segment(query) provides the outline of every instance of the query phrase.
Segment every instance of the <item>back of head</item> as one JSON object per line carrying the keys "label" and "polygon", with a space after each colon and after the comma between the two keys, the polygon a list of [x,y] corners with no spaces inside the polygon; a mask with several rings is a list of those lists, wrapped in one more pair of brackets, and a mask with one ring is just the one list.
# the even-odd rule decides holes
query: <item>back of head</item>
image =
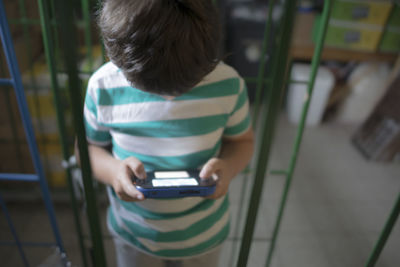
{"label": "back of head", "polygon": [[217,13],[210,0],[105,0],[98,21],[103,37],[107,53],[111,61],[121,69],[128,80],[139,89],[150,92],[165,95],[178,95],[188,91],[208,73],[213,70],[218,62],[218,51],[220,34],[219,30]]}

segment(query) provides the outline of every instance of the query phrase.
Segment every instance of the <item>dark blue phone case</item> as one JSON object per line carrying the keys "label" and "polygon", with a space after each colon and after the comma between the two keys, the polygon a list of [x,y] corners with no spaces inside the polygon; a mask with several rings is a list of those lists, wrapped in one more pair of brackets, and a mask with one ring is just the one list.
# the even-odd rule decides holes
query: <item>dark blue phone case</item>
{"label": "dark blue phone case", "polygon": [[147,198],[178,198],[196,196],[202,197],[211,195],[215,192],[216,186],[216,182],[212,179],[200,179],[199,175],[199,171],[195,170],[196,171],[191,170],[187,171],[190,175],[191,178],[194,178],[198,181],[199,185],[195,186],[181,186],[159,187],[153,187],[152,183],[152,179],[154,179],[154,172],[147,172],[147,180],[141,180],[135,177],[133,178],[133,182],[137,189]]}
{"label": "dark blue phone case", "polygon": [[192,187],[178,187],[158,188],[148,189],[140,188],[136,188],[141,192],[142,192],[146,199],[147,198],[178,198],[194,196],[202,197],[210,195],[214,193],[216,188],[215,186],[211,187],[206,187],[194,186]]}

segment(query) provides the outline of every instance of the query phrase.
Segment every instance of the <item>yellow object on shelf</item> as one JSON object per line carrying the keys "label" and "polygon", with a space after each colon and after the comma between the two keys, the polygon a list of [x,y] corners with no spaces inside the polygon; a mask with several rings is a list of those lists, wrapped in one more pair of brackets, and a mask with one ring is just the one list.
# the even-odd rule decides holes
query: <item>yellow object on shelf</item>
{"label": "yellow object on shelf", "polygon": [[329,27],[327,33],[325,43],[328,46],[366,51],[375,51],[379,44],[382,33],[383,28],[379,26],[374,25],[370,25],[358,23],[353,23],[331,19],[329,23]]}
{"label": "yellow object on shelf", "polygon": [[393,5],[392,5],[391,1],[379,0],[381,1],[361,0],[335,0],[332,9],[331,18],[336,20],[340,20],[377,25],[384,26],[387,20]]}

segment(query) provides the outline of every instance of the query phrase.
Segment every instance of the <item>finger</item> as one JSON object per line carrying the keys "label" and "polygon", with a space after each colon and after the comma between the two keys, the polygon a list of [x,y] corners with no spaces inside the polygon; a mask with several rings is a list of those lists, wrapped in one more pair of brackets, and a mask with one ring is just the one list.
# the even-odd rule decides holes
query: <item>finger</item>
{"label": "finger", "polygon": [[125,161],[135,176],[139,178],[140,179],[146,179],[146,175],[147,177],[143,163],[139,160],[133,157],[130,157],[125,160]]}
{"label": "finger", "polygon": [[205,198],[216,199],[217,199],[221,197],[226,195],[229,189],[229,183],[226,183],[226,180],[222,179],[217,179],[216,189],[215,190],[213,194]]}
{"label": "finger", "polygon": [[119,177],[119,181],[122,188],[122,191],[127,195],[133,198],[140,200],[144,199],[144,197],[142,193],[133,185],[131,178],[130,172],[129,170],[125,170],[127,171],[122,175]]}
{"label": "finger", "polygon": [[119,198],[124,201],[130,201],[128,202],[138,201],[143,200],[137,197],[133,197],[129,195],[125,194],[127,193],[122,192],[122,193],[118,195]]}
{"label": "finger", "polygon": [[206,197],[208,199],[216,199],[220,196],[221,186],[217,184],[216,187],[216,188],[213,194]]}
{"label": "finger", "polygon": [[227,191],[228,190],[222,189],[223,188],[217,186],[216,191],[211,195],[204,198],[211,199],[217,199],[226,195]]}
{"label": "finger", "polygon": [[113,186],[116,194],[121,200],[128,201],[135,201],[142,200],[142,196],[138,194],[133,193],[135,194],[130,193],[130,194],[126,192],[126,185],[124,185],[119,181]]}
{"label": "finger", "polygon": [[219,167],[218,159],[214,158],[212,159],[210,159],[203,167],[200,173],[200,178],[208,178],[213,176],[218,171]]}

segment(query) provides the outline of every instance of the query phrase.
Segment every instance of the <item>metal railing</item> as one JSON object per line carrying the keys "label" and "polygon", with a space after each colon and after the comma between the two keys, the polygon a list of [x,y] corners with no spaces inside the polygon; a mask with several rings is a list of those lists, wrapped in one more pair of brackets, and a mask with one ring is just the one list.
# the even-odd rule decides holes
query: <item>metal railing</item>
{"label": "metal railing", "polygon": [[[288,0],[284,1],[281,18],[275,27],[276,33],[271,36],[271,30],[273,26],[272,13],[277,3],[283,1],[269,0],[268,5],[268,11],[263,40],[261,58],[257,77],[245,77],[247,83],[256,83],[256,95],[253,110],[253,124],[259,126],[257,130],[260,143],[259,148],[256,154],[254,164],[246,169],[245,176],[254,178],[251,190],[249,206],[244,208],[244,199],[249,179],[243,179],[241,204],[234,234],[237,238],[241,232],[240,219],[243,213],[247,211],[241,244],[236,266],[241,267],[246,266],[250,250],[265,177],[269,175],[281,175],[285,177],[285,182],[266,260],[266,266],[270,266],[278,236],[293,178],[304,131],[307,114],[324,43],[324,38],[327,28],[331,6],[334,1],[325,0],[320,26],[317,33],[314,55],[312,59],[310,76],[307,82],[307,97],[304,102],[300,121],[288,168],[284,170],[274,170],[268,166],[271,147],[273,143],[276,123],[283,96],[287,85],[291,83],[297,83],[288,78],[290,63],[289,51],[297,4],[296,0]],[[65,115],[60,93],[61,87],[58,80],[58,73],[66,73],[68,77],[68,89],[80,154],[82,165],[82,170],[86,201],[87,205],[86,209],[92,249],[92,261],[95,266],[106,266],[105,256],[96,201],[96,193],[93,187],[83,124],[82,109],[82,94],[84,90],[79,74],[91,74],[94,70],[94,62],[93,43],[101,43],[100,39],[95,41],[91,33],[93,1],[85,0],[80,1],[81,18],[78,22],[73,18],[71,1],[38,0],[40,19],[27,18],[23,0],[19,0],[21,11],[21,18],[10,20],[14,23],[23,25],[26,42],[29,47],[29,32],[26,25],[41,25],[47,64],[49,69],[59,131],[61,139],[63,159],[67,162],[72,153],[66,124]],[[74,213],[79,245],[84,266],[90,266],[87,256],[78,205],[73,188],[71,171],[68,167],[66,171],[67,183]],[[398,199],[388,221],[366,266],[370,267],[374,266],[396,220],[400,209]],[[76,43],[76,27],[84,33],[85,57],[88,63],[86,68],[78,70],[77,65],[78,59],[76,46],[68,44]],[[234,265],[237,252],[233,245],[230,267]],[[101,47],[103,63],[105,60],[104,47]],[[271,67],[266,68],[267,56]],[[17,145],[19,140],[13,140]],[[272,48],[268,47],[272,42]],[[71,21],[77,22],[72,25]]]}

